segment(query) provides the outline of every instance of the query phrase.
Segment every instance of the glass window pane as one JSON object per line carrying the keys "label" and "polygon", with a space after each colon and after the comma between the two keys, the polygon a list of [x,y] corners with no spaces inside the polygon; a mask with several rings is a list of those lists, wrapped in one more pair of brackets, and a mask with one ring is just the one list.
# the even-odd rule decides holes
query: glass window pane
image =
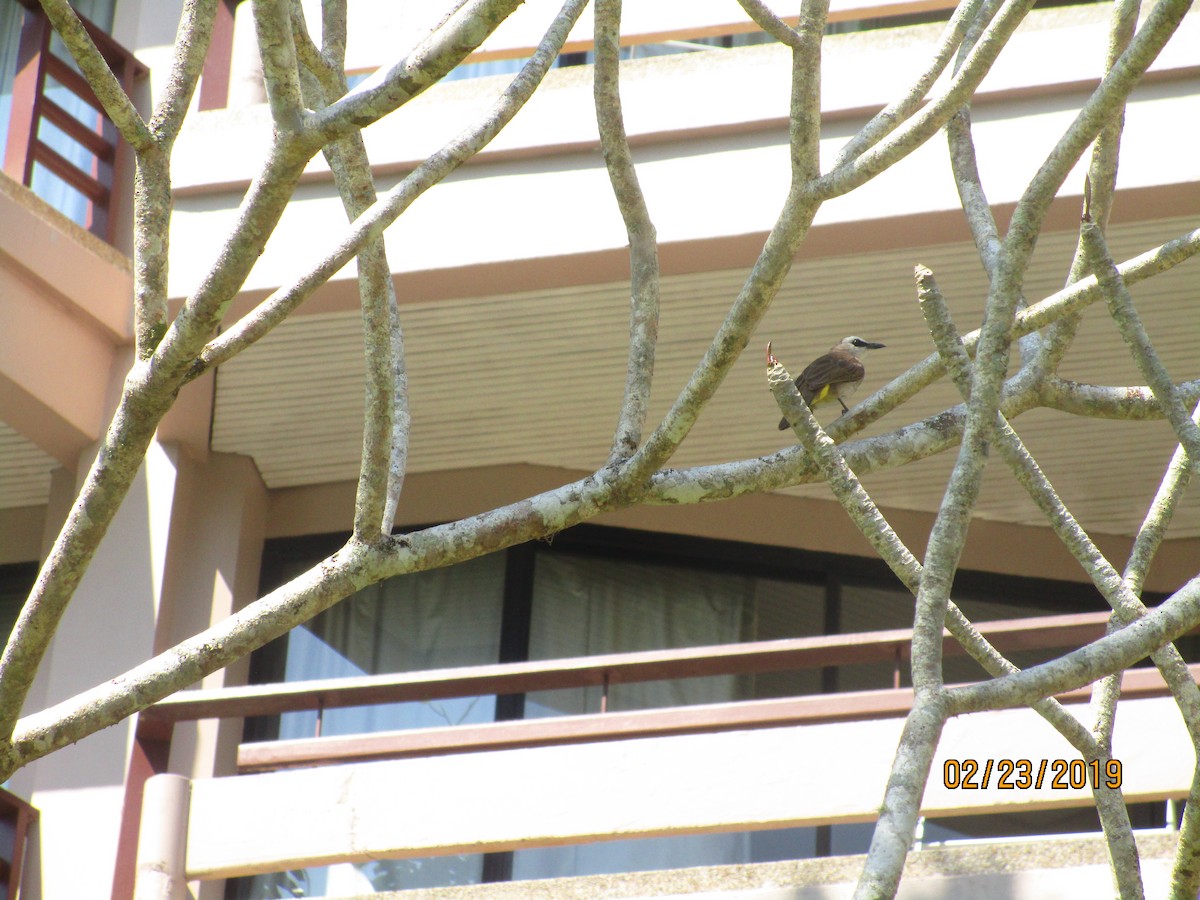
{"label": "glass window pane", "polygon": [[[498,658],[505,555],[492,554],[460,565],[398,577],[365,589],[289,633],[285,681],[346,677],[495,663]],[[327,710],[323,718],[321,734],[349,734],[409,728],[489,722],[494,718],[494,696],[457,698]],[[278,735],[281,739],[314,735],[316,726],[315,711],[284,714]]]}
{"label": "glass window pane", "polygon": [[[858,633],[911,628],[913,623],[914,603],[912,594],[900,587],[860,585],[844,582],[841,586],[841,633]],[[896,666],[894,661],[847,665],[837,670],[837,691],[881,690],[893,688]],[[909,685],[910,665],[905,661],[900,664],[901,684]]]}
{"label": "glass window pane", "polygon": [[[749,640],[764,641],[821,635],[825,629],[825,585],[761,578],[754,583],[754,628]],[[779,698],[821,693],[822,671],[819,667],[795,670],[757,673],[746,676],[749,699]]]}
{"label": "glass window pane", "polygon": [[[346,677],[495,663],[498,657],[505,561],[505,554],[493,554],[455,566],[398,577],[359,592],[289,633],[286,640],[285,681]],[[482,879],[483,854],[470,854],[411,860],[390,860],[312,868],[231,880],[226,895],[237,900],[322,896],[476,883]],[[411,728],[489,722],[494,719],[494,696],[457,698],[326,710],[320,730],[323,735],[364,733]],[[281,715],[278,739],[309,737],[316,733],[316,712],[298,712]],[[303,571],[314,561],[306,560],[284,568],[283,581]]]}
{"label": "glass window pane", "polygon": [[[735,643],[746,639],[753,626],[753,577],[547,552],[539,556],[536,564],[530,642],[530,659],[553,659],[635,651]],[[736,675],[676,681],[613,685],[609,693],[608,709],[622,710],[735,700],[746,691]],[[526,699],[526,717],[597,712],[600,707],[600,688],[532,692]]]}

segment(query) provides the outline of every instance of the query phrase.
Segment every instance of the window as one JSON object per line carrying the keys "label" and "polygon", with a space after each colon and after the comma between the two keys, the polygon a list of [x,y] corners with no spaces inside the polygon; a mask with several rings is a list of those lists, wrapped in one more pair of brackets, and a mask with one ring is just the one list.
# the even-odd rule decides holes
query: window
{"label": "window", "polygon": [[[546,543],[528,544],[452,567],[403,577],[366,589],[254,654],[252,680],[269,682],[708,645],[912,627],[912,598],[880,561],[776,548],[580,525]],[[386,861],[239,880],[230,890],[232,898],[289,897],[689,866],[762,861],[864,852],[871,833],[870,825],[836,825],[765,832],[660,838],[420,860]],[[893,687],[898,674],[893,662],[825,669],[614,685],[604,700],[613,711]],[[599,712],[602,697],[598,687],[327,711],[319,725],[322,735]],[[1088,586],[962,572],[956,583],[956,601],[977,621],[1106,609],[1102,599]],[[342,536],[267,542],[262,589],[270,590],[341,545]],[[315,713],[294,713],[247,723],[247,740],[311,736],[319,729]],[[950,681],[976,680],[984,674],[970,658],[952,655],[946,662]]]}
{"label": "window", "polygon": [[0,635],[6,640],[11,632],[26,598],[34,583],[39,567],[36,562],[0,565]]}

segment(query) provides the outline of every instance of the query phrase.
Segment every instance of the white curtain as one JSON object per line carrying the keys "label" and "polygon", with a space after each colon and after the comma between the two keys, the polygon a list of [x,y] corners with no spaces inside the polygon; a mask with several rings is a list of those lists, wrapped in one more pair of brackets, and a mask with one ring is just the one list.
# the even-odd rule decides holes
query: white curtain
{"label": "white curtain", "polygon": [[[752,634],[755,581],[752,577],[561,555],[540,554],[536,563],[530,658],[541,659],[739,642]],[[750,857],[750,836],[744,833],[699,835],[605,842],[515,852],[512,877],[517,880],[747,862]],[[609,711],[734,701],[742,688],[736,675],[611,686],[608,707]],[[535,692],[526,699],[526,717],[598,712],[600,688]]]}
{"label": "white curtain", "polygon": [[[405,576],[369,587],[289,634],[285,681],[291,681],[490,664],[498,660],[504,568],[504,554],[493,554],[461,565]],[[326,710],[322,724],[322,734],[346,734],[488,722],[494,719],[494,697],[470,697]],[[280,739],[313,735],[316,713],[288,713],[281,718]]]}
{"label": "white curtain", "polygon": [[[457,566],[404,576],[365,589],[288,634],[285,682],[496,663],[498,658],[505,562],[504,554],[494,554]],[[364,864],[344,864],[242,879],[235,891],[238,898],[277,898],[334,895],[479,882],[482,870],[481,854],[410,860],[380,861]],[[351,734],[493,721],[494,697],[470,697],[326,710],[322,723],[322,734]],[[310,737],[315,733],[316,715],[310,712],[282,715],[279,739]],[[404,809],[398,793],[397,811]]]}
{"label": "white curtain", "polygon": [[[753,636],[755,578],[564,554],[539,553],[535,565],[529,658],[545,659],[738,642]],[[289,635],[286,681],[491,663],[498,659],[505,557],[497,553],[463,565],[404,577],[362,591]],[[513,878],[524,879],[749,861],[750,836],[718,834],[602,843],[516,852]],[[482,855],[335,866],[244,880],[237,896],[254,898],[333,895],[477,882],[482,873]],[[391,729],[492,721],[495,699],[487,697],[325,711],[323,734],[361,733]],[[744,695],[744,685],[734,676],[614,686],[610,692],[609,709],[632,709],[732,701]],[[600,692],[584,689],[541,692],[527,695],[526,717],[597,712]],[[315,713],[296,713],[282,716],[281,739],[314,734]],[[447,809],[447,816],[470,815],[469,810]]]}
{"label": "white curtain", "polygon": [[[646,564],[542,553],[536,563],[530,647],[531,660],[734,643],[747,639],[752,629],[755,578]],[[731,701],[738,698],[740,685],[737,676],[714,677],[615,685],[610,688],[608,709],[613,711]],[[526,698],[526,717],[599,712],[601,688],[593,688],[535,692]]]}

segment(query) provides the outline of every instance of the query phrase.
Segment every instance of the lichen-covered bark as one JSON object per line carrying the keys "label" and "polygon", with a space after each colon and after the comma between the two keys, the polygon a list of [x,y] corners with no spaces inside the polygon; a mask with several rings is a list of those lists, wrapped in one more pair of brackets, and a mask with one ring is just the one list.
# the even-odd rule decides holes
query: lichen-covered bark
{"label": "lichen-covered bark", "polygon": [[[1101,231],[1114,191],[1124,104],[1189,7],[1186,0],[1161,0],[1134,33],[1138,0],[1121,0],[1115,7],[1105,75],[1029,184],[1002,235],[987,201],[971,138],[969,101],[1030,8],[1033,0],[970,0],[957,8],[925,67],[821,169],[821,58],[827,0],[803,0],[794,30],[758,0],[739,0],[747,15],[789,48],[792,58],[789,136],[790,178],[779,186],[780,213],[729,312],[661,421],[647,422],[658,315],[656,238],[625,131],[619,85],[620,1],[596,0],[595,108],[600,144],[630,241],[631,311],[626,387],[607,462],[586,478],[496,509],[394,538],[390,534],[407,460],[407,391],[402,330],[382,234],[418,197],[483,148],[534,95],[585,3],[567,0],[528,63],[485,114],[381,197],[376,194],[360,130],[400,107],[463,61],[521,0],[462,0],[418,46],[348,93],[345,79],[346,6],[339,0],[322,3],[322,47],[310,39],[299,0],[257,0],[253,10],[275,134],[268,158],[243,199],[235,224],[199,286],[172,320],[166,305],[171,152],[202,69],[217,0],[185,0],[171,72],[152,115],[144,120],[116,83],[65,0],[42,0],[48,15],[137,158],[134,245],[136,358],[94,464],[0,658],[0,775],[107,726],[227,665],[368,584],[492,553],[636,503],[703,503],[823,479],[893,572],[916,594],[913,667],[916,702],[901,739],[857,897],[894,895],[942,727],[949,716],[1025,704],[1035,708],[1089,760],[1109,755],[1119,693],[1111,677],[1097,690],[1091,731],[1050,698],[1153,655],[1200,750],[1200,693],[1169,641],[1200,621],[1200,578],[1151,611],[1140,604],[1141,585],[1199,454],[1200,372],[1165,373],[1129,299],[1127,286],[1172,268],[1200,251],[1200,228],[1119,265],[1111,259]],[[365,334],[366,417],[353,538],[329,558],[241,611],[118,677],[46,710],[16,718],[54,631],[180,386],[259,341],[344,265],[357,257]],[[800,445],[760,458],[674,471],[665,467],[749,342],[787,275],[822,203],[863,186],[931,138],[946,125],[954,178],[990,286],[984,327],[960,339],[927,271],[919,277],[935,351],[823,431],[803,406],[786,371],[772,364],[767,383],[796,426]],[[1113,627],[1103,640],[1021,673],[980,635],[949,595],[992,445],[1114,609]],[[1010,424],[1038,406],[1073,415],[1130,419],[1167,416],[1181,441],[1121,575],[1073,517]],[[308,161],[324,150],[350,220],[318,258],[239,321],[225,322],[227,309],[275,228]],[[860,481],[862,475],[957,448],[958,457],[922,563],[901,542]],[[1093,144],[1091,216],[1067,287],[1034,303],[1023,295],[1026,268],[1052,200],[1072,167]],[[1074,384],[1055,375],[1080,311],[1102,298],[1129,341],[1150,386]],[[1140,896],[1136,851],[1119,791],[1096,794],[1121,896]],[[965,402],[867,439],[855,435],[950,372]],[[1200,887],[1200,802],[1188,803],[1173,880],[1173,896],[1194,896]],[[943,624],[995,678],[983,684],[951,690],[941,682]],[[1006,362],[1011,341],[1022,340],[1022,368],[1010,378]],[[957,53],[955,68],[942,95],[929,93]]]}

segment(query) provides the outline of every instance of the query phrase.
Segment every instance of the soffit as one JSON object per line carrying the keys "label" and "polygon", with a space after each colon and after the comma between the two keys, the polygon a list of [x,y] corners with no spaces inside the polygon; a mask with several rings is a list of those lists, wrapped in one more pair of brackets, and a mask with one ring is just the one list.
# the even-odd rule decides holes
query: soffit
{"label": "soffit", "polygon": [[59,465],[57,461],[4,422],[0,422],[0,509],[7,509],[42,505],[46,503],[49,495],[51,471]]}
{"label": "soffit", "polygon": [[[626,283],[401,305],[413,419],[409,466],[415,472],[523,463],[589,470],[604,464],[623,389],[628,300]],[[763,456],[789,444],[793,437],[775,430],[779,411],[765,386],[763,350],[768,339],[793,373],[845,334],[854,332],[889,344],[868,360],[868,388],[877,388],[932,351],[910,278],[915,262],[933,268],[962,332],[978,326],[986,287],[972,246],[944,245],[798,262],[756,336],[671,463],[686,466]],[[298,316],[218,372],[212,448],[252,456],[272,489],[356,478],[363,398],[360,326],[356,314],[335,313]],[[1138,526],[1175,444],[1165,422],[1105,422],[1035,409],[1013,423],[1084,526],[1102,533],[1128,534]],[[747,273],[727,270],[663,278],[660,334],[650,420],[657,421],[689,376]],[[1133,288],[1135,299],[1165,363],[1178,380],[1197,377],[1196,346],[1200,325],[1195,303],[1196,261]],[[1102,305],[1088,311],[1074,349],[1060,370],[1066,377],[1107,384],[1142,384]],[[936,510],[954,455],[945,454],[898,470],[867,475],[865,484],[885,507]],[[978,513],[987,519],[1040,524],[1042,516],[997,462],[991,466]],[[1062,286],[1074,245],[1073,232],[1044,235],[1027,281],[1027,296],[1036,300]],[[1115,257],[1123,260],[1195,226],[1184,219],[1114,226],[1109,237]],[[944,380],[875,424],[867,434],[881,433],[943,409],[959,398]],[[1185,498],[1171,536],[1200,535],[1200,502]],[[827,497],[824,485],[810,485],[790,492]]]}

